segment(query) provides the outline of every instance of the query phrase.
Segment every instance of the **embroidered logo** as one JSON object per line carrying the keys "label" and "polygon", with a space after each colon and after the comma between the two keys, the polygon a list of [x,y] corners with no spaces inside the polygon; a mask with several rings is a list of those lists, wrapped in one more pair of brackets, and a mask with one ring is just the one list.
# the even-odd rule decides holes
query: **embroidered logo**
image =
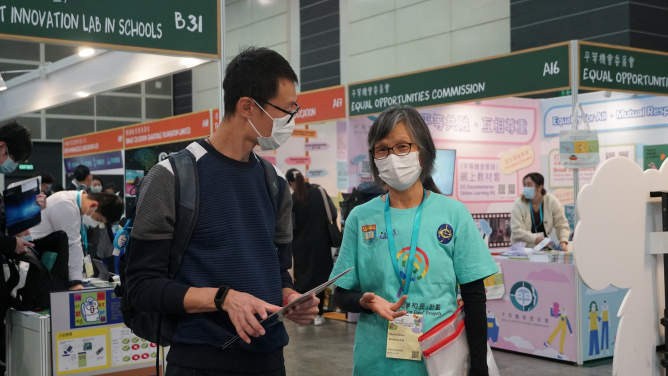
{"label": "embroidered logo", "polygon": [[437,235],[437,240],[441,243],[445,245],[449,244],[452,241],[453,237],[453,228],[448,224],[443,224],[438,228]]}

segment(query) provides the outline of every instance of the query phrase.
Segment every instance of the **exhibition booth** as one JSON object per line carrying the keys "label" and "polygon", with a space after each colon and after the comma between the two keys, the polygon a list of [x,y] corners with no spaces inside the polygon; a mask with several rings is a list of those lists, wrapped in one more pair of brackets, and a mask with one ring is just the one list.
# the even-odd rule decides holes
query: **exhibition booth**
{"label": "exhibition booth", "polygon": [[[598,166],[573,172],[561,165],[559,132],[570,129],[579,102],[592,130],[598,131],[598,144],[588,152],[598,153],[602,163],[611,158],[627,158],[644,169],[659,169],[668,151],[668,75],[668,55],[648,51],[576,41],[572,41],[470,62],[299,94],[300,111],[296,118],[297,128],[284,146],[273,152],[256,152],[284,172],[297,167],[311,183],[320,184],[335,201],[361,183],[372,181],[366,139],[370,128],[379,113],[390,105],[404,104],[416,107],[429,127],[437,149],[435,184],[443,194],[463,203],[472,214],[501,272],[487,280],[488,340],[493,348],[579,364],[614,355],[620,318],[617,314],[628,291],[621,287],[588,288],[576,269],[578,250],[577,239],[570,244],[571,254],[542,262],[501,255],[511,246],[510,211],[522,188],[521,180],[527,173],[540,172],[546,177],[545,189],[561,200],[573,232],[578,224],[577,197],[580,187],[591,182]],[[8,346],[9,376],[27,371],[36,375],[153,375],[157,347],[136,337],[122,323],[119,300],[108,286],[83,291],[53,293],[51,312],[28,313],[12,312],[8,317]],[[127,211],[136,204],[136,187],[153,166],[192,142],[210,136],[219,126],[221,114],[215,109],[63,139],[63,163],[67,174],[80,164],[88,166],[92,172],[122,187]],[[142,46],[136,39],[124,49],[140,49],[216,59],[221,59],[220,18],[216,32],[189,42],[192,50],[181,50],[171,44]],[[203,19],[194,17],[195,30],[204,23],[213,23],[222,9],[208,9]],[[39,364],[26,362],[25,354],[38,347],[46,359]],[[147,19],[174,19],[167,6]],[[181,29],[165,29],[165,35],[176,39]],[[117,43],[108,36],[93,43]],[[104,28],[109,28],[114,15],[109,14]]]}

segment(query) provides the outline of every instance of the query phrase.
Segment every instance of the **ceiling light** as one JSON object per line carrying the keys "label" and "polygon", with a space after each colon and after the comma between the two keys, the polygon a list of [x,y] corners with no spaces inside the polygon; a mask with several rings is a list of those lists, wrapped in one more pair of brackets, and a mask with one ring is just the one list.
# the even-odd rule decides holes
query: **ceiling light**
{"label": "ceiling light", "polygon": [[191,68],[200,64],[200,60],[199,59],[189,58],[183,58],[180,62],[188,68]]}
{"label": "ceiling light", "polygon": [[259,0],[260,4],[264,5],[268,5],[271,4],[272,0],[260,0],[260,2]]}
{"label": "ceiling light", "polygon": [[89,96],[90,95],[89,93],[80,91],[80,92],[75,93],[79,96],[79,97],[84,98]]}
{"label": "ceiling light", "polygon": [[0,74],[0,91],[3,91],[7,89],[7,86],[4,80]]}
{"label": "ceiling light", "polygon": [[93,55],[95,51],[91,48],[80,48],[79,51],[79,56],[83,57],[87,57]]}

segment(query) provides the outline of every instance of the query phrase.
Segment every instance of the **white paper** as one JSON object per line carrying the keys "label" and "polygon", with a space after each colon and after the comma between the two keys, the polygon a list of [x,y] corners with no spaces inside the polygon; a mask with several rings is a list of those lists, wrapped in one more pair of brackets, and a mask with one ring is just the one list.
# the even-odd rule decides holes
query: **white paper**
{"label": "white paper", "polygon": [[551,239],[546,237],[544,240],[535,247],[532,249],[537,252],[540,251],[548,245],[550,244],[551,240]]}

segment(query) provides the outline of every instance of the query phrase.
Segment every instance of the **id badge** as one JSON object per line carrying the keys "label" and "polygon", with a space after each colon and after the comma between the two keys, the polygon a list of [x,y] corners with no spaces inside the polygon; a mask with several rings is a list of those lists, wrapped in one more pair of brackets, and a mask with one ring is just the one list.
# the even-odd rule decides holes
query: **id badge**
{"label": "id badge", "polygon": [[88,255],[84,257],[84,261],[85,271],[88,278],[92,278],[94,274],[94,271],[90,255]]}
{"label": "id badge", "polygon": [[423,315],[413,314],[408,314],[404,316],[396,318],[392,322],[388,323],[388,331],[386,353],[386,358],[404,359],[409,360],[422,361],[422,354],[418,339],[423,334],[424,320]]}

